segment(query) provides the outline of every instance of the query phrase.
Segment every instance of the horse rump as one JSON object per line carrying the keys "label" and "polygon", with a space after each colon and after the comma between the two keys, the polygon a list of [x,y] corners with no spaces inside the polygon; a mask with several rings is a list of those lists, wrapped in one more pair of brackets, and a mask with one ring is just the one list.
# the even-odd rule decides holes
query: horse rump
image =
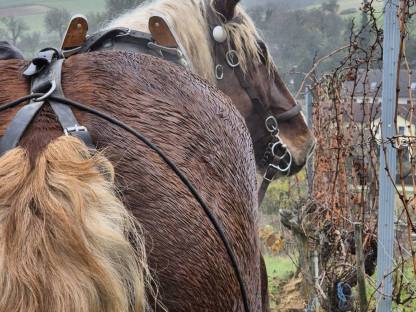
{"label": "horse rump", "polygon": [[132,217],[115,194],[113,165],[100,153],[92,152],[78,139],[68,136],[62,136],[49,143],[47,147],[37,155],[34,165],[30,160],[29,152],[21,147],[13,149],[0,158],[0,311],[27,312],[38,312],[145,311],[145,298],[144,291],[147,272],[143,243],[139,229]]}

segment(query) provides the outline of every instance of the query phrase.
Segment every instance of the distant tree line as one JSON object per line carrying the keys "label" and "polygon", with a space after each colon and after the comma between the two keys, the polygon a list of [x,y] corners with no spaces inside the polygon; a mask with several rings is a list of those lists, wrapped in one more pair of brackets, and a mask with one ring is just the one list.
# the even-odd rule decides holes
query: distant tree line
{"label": "distant tree line", "polygon": [[[30,31],[29,25],[22,19],[15,17],[4,17],[0,18],[0,40],[7,40],[22,50],[27,57],[31,57],[41,48],[47,46],[59,46],[62,40],[72,14],[68,10],[64,9],[52,8],[46,14],[44,20],[44,24],[46,31],[46,35],[36,31]],[[105,9],[101,12],[96,12],[88,14],[89,23],[91,31],[95,31],[102,27],[105,23],[131,9],[138,6],[144,2],[144,0],[106,0]]]}
{"label": "distant tree line", "polygon": [[[344,46],[348,43],[352,25],[351,15],[343,16],[349,12],[339,12],[340,8],[337,0],[328,0],[315,8],[306,7],[294,10],[286,6],[280,0],[262,6],[252,7],[250,11],[251,15],[260,29],[268,44],[280,73],[289,84],[292,90],[296,90],[303,78],[305,73],[311,69],[315,61],[329,54],[338,48]],[[411,37],[407,45],[407,56],[411,63],[416,67],[416,41]],[[342,53],[340,53],[327,60],[320,68],[321,73],[334,68],[339,64]],[[354,22],[355,28],[365,27],[368,22],[366,14],[355,14]],[[363,31],[361,36],[363,40],[371,40],[370,35]]]}
{"label": "distant tree line", "polygon": [[[260,29],[269,45],[270,51],[274,58],[280,73],[292,89],[296,89],[303,77],[302,75],[310,69],[315,61],[349,42],[349,36],[352,25],[350,14],[347,18],[339,10],[338,0],[327,0],[311,9],[311,5],[316,5],[317,0],[271,0],[267,4],[253,5],[259,2],[252,2],[249,12]],[[26,22],[22,19],[11,17],[0,18],[0,39],[4,38],[16,45],[29,57],[35,54],[39,48],[47,46],[59,46],[71,16],[70,12],[65,9],[52,9],[45,15],[44,22],[46,34],[30,31]],[[109,21],[130,9],[142,4],[145,0],[107,0],[102,12],[96,12],[88,14],[88,18],[91,32],[97,31]],[[407,44],[407,56],[413,66],[416,67],[416,40],[411,37]],[[329,59],[319,70],[324,71],[335,66],[343,54],[339,54]],[[361,27],[368,22],[365,14],[355,14],[355,27]],[[369,40],[372,38],[366,38],[363,31],[363,40]],[[411,25],[409,29],[416,29],[416,25]]]}

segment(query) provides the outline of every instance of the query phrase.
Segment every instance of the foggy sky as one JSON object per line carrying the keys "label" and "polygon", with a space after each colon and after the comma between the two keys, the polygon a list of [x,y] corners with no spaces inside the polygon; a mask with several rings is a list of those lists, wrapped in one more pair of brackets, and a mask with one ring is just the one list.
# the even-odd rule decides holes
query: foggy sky
{"label": "foggy sky", "polygon": [[263,4],[273,1],[271,0],[242,0],[242,4],[248,7],[251,6],[256,5]]}

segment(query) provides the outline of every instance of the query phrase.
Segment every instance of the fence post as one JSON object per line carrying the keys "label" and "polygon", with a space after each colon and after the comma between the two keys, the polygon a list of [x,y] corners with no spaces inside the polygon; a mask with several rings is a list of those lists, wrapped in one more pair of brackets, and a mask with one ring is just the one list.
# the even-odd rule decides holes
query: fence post
{"label": "fence post", "polygon": [[[384,142],[380,147],[380,178],[378,220],[378,239],[377,272],[377,312],[392,312],[393,269],[394,247],[395,193],[388,174],[396,180],[396,153],[391,144],[387,143],[383,148]],[[381,138],[383,142],[387,139],[395,136],[395,126],[394,121],[396,101],[397,101],[396,86],[397,81],[400,38],[400,34],[398,16],[399,0],[384,0],[384,6],[385,10],[384,15],[383,70],[383,81],[381,117]]]}
{"label": "fence post", "polygon": [[[311,128],[313,127],[313,98],[312,91],[310,86],[305,87],[305,97],[306,115],[308,127]],[[313,186],[314,170],[313,165],[314,163],[313,156],[310,156],[307,162],[307,168],[308,190],[310,195],[312,192]]]}
{"label": "fence post", "polygon": [[357,278],[359,294],[360,304],[360,312],[366,312],[368,307],[367,295],[366,295],[365,272],[365,268],[364,264],[365,260],[364,256],[363,245],[362,233],[363,231],[362,224],[357,221],[354,225],[354,230],[356,258],[356,262]]}

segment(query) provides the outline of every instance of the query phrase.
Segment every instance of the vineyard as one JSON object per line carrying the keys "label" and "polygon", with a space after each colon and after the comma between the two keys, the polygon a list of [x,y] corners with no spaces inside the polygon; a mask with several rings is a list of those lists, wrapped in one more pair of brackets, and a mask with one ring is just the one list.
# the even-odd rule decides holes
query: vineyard
{"label": "vineyard", "polygon": [[[314,311],[318,306],[326,311],[373,311],[384,294],[380,290],[380,278],[391,278],[393,287],[392,296],[387,299],[393,301],[393,311],[414,311],[416,307],[416,230],[415,226],[416,208],[416,150],[414,109],[416,92],[416,76],[412,70],[406,57],[406,44],[410,34],[408,26],[415,13],[415,4],[411,1],[400,1],[399,13],[400,33],[395,72],[393,113],[391,117],[393,135],[386,134],[382,119],[383,79],[383,41],[386,31],[381,27],[384,15],[379,13],[379,3],[370,0],[363,8],[368,23],[363,27],[351,26],[349,44],[316,61],[310,72],[306,73],[297,96],[304,104],[309,114],[310,123],[318,140],[317,148],[306,177],[299,176],[274,186],[263,205],[264,221],[273,224],[264,229],[261,235],[269,252],[276,254],[287,254],[293,261],[292,276],[275,277],[271,279],[272,287],[277,287],[275,298],[277,303],[287,295],[302,296],[305,311]],[[380,241],[380,214],[381,209],[394,209],[394,248],[390,254]],[[341,60],[336,67],[322,74],[319,67],[335,55]],[[392,260],[392,268],[386,276],[376,270],[383,263],[381,257]],[[383,192],[393,193],[392,206],[380,205]],[[295,307],[287,308],[278,305],[276,311],[304,311]],[[270,221],[271,215],[278,210],[279,216]],[[288,280],[288,285],[281,284],[281,279]],[[384,172],[386,178],[381,179],[380,172]]]}

